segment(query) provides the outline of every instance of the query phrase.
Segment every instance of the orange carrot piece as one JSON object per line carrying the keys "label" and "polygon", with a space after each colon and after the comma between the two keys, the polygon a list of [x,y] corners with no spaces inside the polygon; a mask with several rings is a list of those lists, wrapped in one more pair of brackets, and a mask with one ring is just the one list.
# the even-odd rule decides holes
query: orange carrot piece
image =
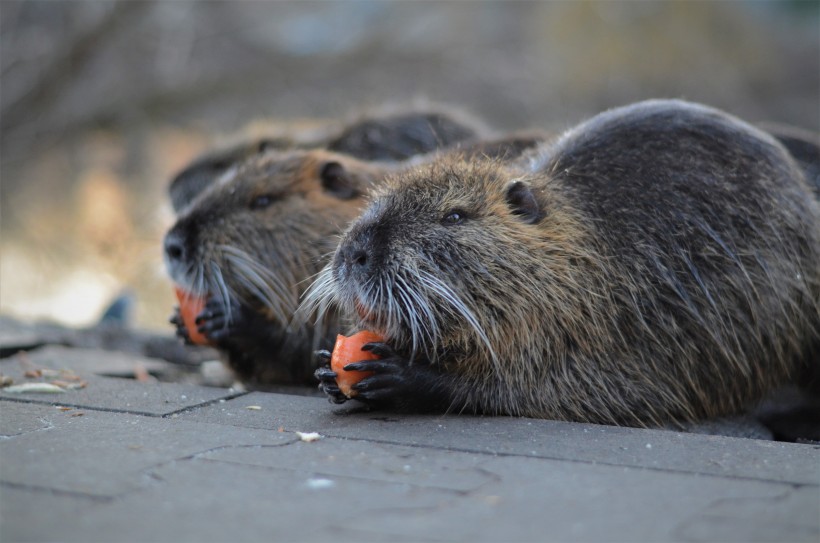
{"label": "orange carrot piece", "polygon": [[331,369],[337,374],[336,381],[341,392],[349,398],[355,396],[356,392],[351,389],[352,385],[373,374],[373,372],[351,371],[344,371],[344,366],[351,363],[366,360],[375,360],[379,357],[369,351],[362,351],[362,345],[373,342],[381,342],[385,339],[374,332],[366,331],[361,331],[348,337],[338,334],[331,358]]}
{"label": "orange carrot piece", "polygon": [[199,345],[208,345],[210,343],[207,337],[199,332],[196,322],[197,316],[203,311],[206,301],[205,297],[197,297],[175,286],[174,288],[175,294],[179,302],[180,314],[189,337],[192,343]]}

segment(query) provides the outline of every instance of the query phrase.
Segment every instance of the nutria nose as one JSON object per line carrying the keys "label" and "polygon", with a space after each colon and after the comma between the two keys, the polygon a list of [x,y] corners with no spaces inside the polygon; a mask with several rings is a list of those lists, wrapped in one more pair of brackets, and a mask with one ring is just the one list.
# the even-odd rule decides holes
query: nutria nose
{"label": "nutria nose", "polygon": [[367,253],[363,250],[359,249],[352,252],[350,259],[351,263],[361,267],[365,266],[367,263]]}
{"label": "nutria nose", "polygon": [[174,261],[182,260],[184,257],[184,244],[179,234],[172,230],[166,236],[164,240],[164,250],[169,260]]}
{"label": "nutria nose", "polygon": [[369,263],[369,260],[367,251],[356,244],[351,245],[350,244],[342,246],[339,254],[340,260],[339,264],[341,264],[352,270],[356,270],[358,271],[366,269]]}

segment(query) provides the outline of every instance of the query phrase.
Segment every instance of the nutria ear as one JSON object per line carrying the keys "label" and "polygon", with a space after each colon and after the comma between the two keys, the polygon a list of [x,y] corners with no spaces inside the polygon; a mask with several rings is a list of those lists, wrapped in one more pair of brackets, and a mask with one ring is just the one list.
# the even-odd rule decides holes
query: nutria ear
{"label": "nutria ear", "polygon": [[542,210],[530,186],[522,181],[513,181],[508,185],[506,195],[506,201],[510,208],[513,214],[518,215],[526,224],[533,224],[539,221],[542,216]]}
{"label": "nutria ear", "polygon": [[338,162],[333,161],[325,163],[320,170],[321,183],[324,189],[334,196],[340,199],[350,199],[358,195],[358,190],[357,190],[353,179],[349,172]]}

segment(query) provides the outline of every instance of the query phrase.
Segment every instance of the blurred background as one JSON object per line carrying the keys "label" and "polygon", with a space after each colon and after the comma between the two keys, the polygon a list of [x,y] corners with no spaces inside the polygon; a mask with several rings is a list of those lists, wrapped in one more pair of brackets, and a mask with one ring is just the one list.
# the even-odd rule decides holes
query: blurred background
{"label": "blurred background", "polygon": [[264,118],[285,130],[308,126],[313,119],[343,119],[370,107],[424,99],[461,106],[500,130],[536,127],[559,131],[603,109],[650,97],[679,97],[711,104],[753,122],[774,121],[820,131],[820,2],[805,0],[735,1],[450,1],[281,1],[277,2],[1,1],[0,10],[0,313],[26,319],[48,319],[75,326],[90,325],[117,294],[128,288],[136,297],[135,325],[172,332],[166,321],[174,301],[161,261],[161,237],[174,220],[164,191],[171,176],[198,154]]}

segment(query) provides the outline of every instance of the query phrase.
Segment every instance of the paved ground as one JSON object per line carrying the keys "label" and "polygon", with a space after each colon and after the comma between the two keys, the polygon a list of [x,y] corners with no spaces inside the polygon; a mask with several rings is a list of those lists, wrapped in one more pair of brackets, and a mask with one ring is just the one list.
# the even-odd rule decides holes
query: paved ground
{"label": "paved ground", "polygon": [[[150,367],[157,361],[93,351],[50,347],[0,360],[0,372],[20,383],[51,379],[23,376],[25,369],[68,366],[75,372],[57,377],[86,387],[57,394],[0,392],[0,541],[127,541],[677,541],[820,541],[820,448],[816,445],[523,419],[452,416],[398,416],[329,405],[323,398],[243,391],[100,376],[133,373],[133,364]],[[96,356],[113,360],[107,372],[84,362]],[[305,442],[297,432],[317,432],[322,438]]]}

